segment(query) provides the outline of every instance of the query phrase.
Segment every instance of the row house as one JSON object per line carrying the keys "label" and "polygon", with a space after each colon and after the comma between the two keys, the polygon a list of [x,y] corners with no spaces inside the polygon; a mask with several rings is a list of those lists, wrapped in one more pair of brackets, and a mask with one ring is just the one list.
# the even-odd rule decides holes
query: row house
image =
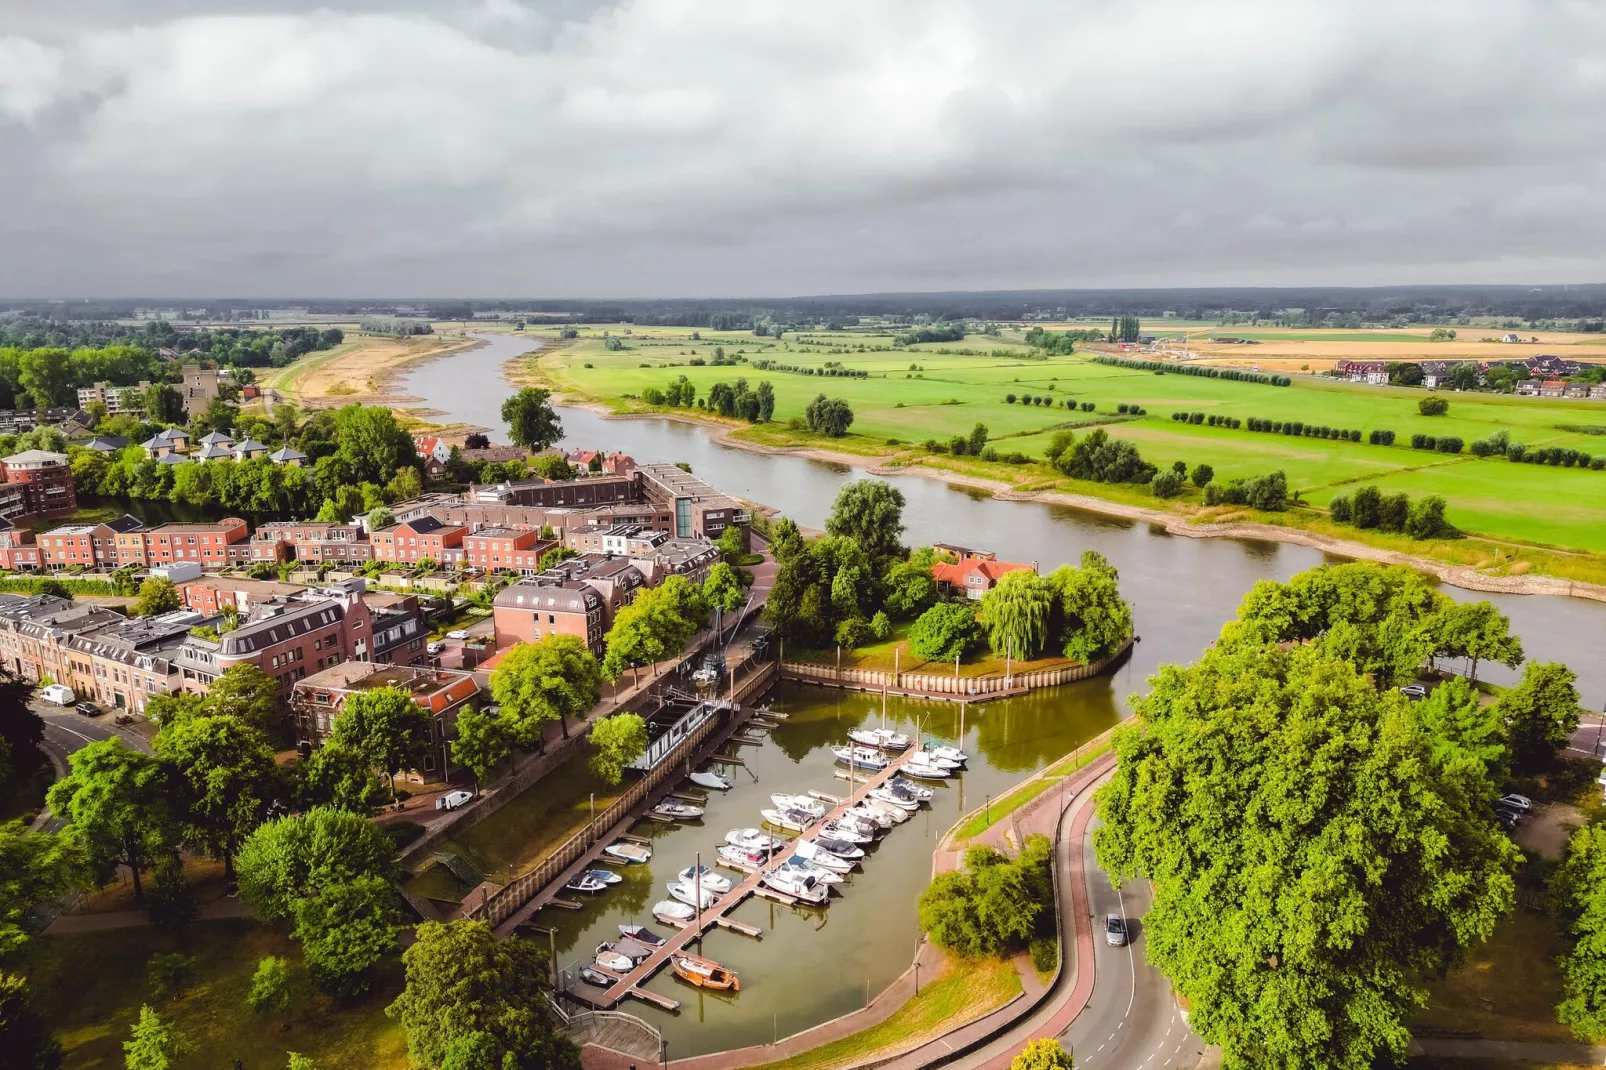
{"label": "row house", "polygon": [[122,614],[101,607],[77,603],[51,595],[24,596],[0,594],[0,664],[9,672],[31,682],[43,680],[69,681],[73,674],[68,644],[72,638],[126,620]]}
{"label": "row house", "polygon": [[4,481],[20,498],[21,515],[53,516],[74,512],[77,508],[76,493],[67,455],[33,448],[5,457],[0,463],[4,473]]}
{"label": "row house", "polygon": [[543,539],[538,529],[515,529],[498,526],[488,526],[462,536],[463,563],[469,567],[484,572],[516,570],[528,575],[533,575],[540,571],[540,559],[557,544],[551,540]]}
{"label": "row house", "polygon": [[119,553],[118,536],[132,534],[142,529],[143,523],[129,514],[97,524],[70,525],[50,530],[38,536],[41,564],[47,568],[58,569],[82,566],[116,569],[123,564]]}
{"label": "row house", "polygon": [[373,544],[366,539],[363,526],[355,523],[323,522],[274,522],[263,525],[252,535],[250,549],[252,561],[275,563],[294,561],[312,563],[359,564],[373,559]]}
{"label": "row house", "polygon": [[580,554],[595,553],[626,556],[646,555],[670,538],[667,531],[653,529],[641,524],[593,523],[579,526],[566,532],[564,540],[567,547]]}
{"label": "row house", "polygon": [[631,456],[620,452],[610,452],[596,450],[576,449],[564,455],[567,463],[581,471],[583,478],[587,472],[596,471],[605,476],[629,476],[636,470],[636,464]]}
{"label": "row house", "polygon": [[1362,382],[1371,385],[1386,385],[1388,381],[1388,371],[1386,363],[1348,360],[1341,360],[1334,365],[1334,374],[1347,378],[1350,382]]}
{"label": "row house", "polygon": [[416,667],[377,667],[351,661],[316,673],[295,684],[290,701],[291,716],[300,741],[319,746],[329,735],[348,698],[370,690],[390,688],[405,692],[430,716],[432,743],[419,769],[408,772],[407,779],[414,782],[441,779],[448,770],[446,745],[455,737],[458,712],[478,705],[482,691],[470,672]]}
{"label": "row house", "polygon": [[0,567],[9,571],[34,570],[40,566],[40,552],[31,528],[17,526],[10,520],[0,515]]}
{"label": "row house", "polygon": [[306,593],[308,588],[303,585],[275,581],[244,578],[208,578],[191,580],[178,584],[179,595],[187,608],[211,616],[231,610],[244,618],[256,606],[283,600]]}
{"label": "row house", "polygon": [[640,570],[648,586],[659,586],[669,575],[679,575],[698,585],[704,582],[713,566],[723,558],[719,549],[705,539],[668,538],[645,553],[632,554],[629,558],[630,563]]}
{"label": "row house", "polygon": [[558,584],[537,579],[516,582],[497,593],[493,603],[493,621],[497,648],[502,648],[520,642],[534,642],[551,635],[572,634],[594,653],[600,656],[607,627],[606,603],[597,590],[583,582],[571,581]]}
{"label": "row house", "polygon": [[230,517],[211,523],[170,523],[146,530],[117,535],[117,556],[120,563],[149,567],[182,562],[193,562],[208,570],[250,562],[249,527],[244,519]]}
{"label": "row house", "polygon": [[193,627],[210,622],[200,613],[184,610],[153,617],[129,619],[71,639],[68,644],[73,673],[69,683],[81,698],[89,698],[104,708],[143,712],[150,697],[179,690],[181,677],[173,658]]}
{"label": "row house", "polygon": [[427,558],[441,564],[462,557],[463,541],[468,529],[460,524],[446,523],[428,514],[386,527],[372,533],[373,559],[413,565]]}
{"label": "row house", "polygon": [[644,574],[628,560],[597,555],[588,555],[559,562],[541,574],[539,579],[545,582],[561,584],[572,582],[583,583],[597,591],[604,601],[605,624],[610,626],[619,609],[633,602],[638,592],[647,585]]}

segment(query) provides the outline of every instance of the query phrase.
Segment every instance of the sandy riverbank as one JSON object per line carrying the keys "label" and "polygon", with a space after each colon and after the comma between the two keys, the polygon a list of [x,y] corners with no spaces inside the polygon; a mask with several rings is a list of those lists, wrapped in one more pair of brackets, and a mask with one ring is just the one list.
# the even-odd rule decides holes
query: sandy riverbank
{"label": "sandy riverbank", "polygon": [[444,333],[437,335],[396,338],[362,337],[348,349],[329,354],[312,354],[270,377],[267,384],[279,394],[306,409],[336,407],[356,402],[402,407],[411,402],[424,403],[427,399],[412,397],[395,389],[399,377],[421,363],[463,353],[484,344],[482,340]]}

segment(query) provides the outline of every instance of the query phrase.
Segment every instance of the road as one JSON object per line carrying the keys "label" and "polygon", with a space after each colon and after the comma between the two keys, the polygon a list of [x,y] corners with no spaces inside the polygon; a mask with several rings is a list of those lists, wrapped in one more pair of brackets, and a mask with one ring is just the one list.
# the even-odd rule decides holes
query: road
{"label": "road", "polygon": [[[36,698],[29,707],[44,721],[43,747],[60,773],[66,772],[68,755],[90,743],[119,737],[128,745],[148,753],[151,748],[147,738],[127,727],[114,725],[111,713],[103,713],[98,717],[87,717],[73,710],[42,702]],[[59,817],[51,815],[48,820],[35,823],[34,828],[46,831],[56,831],[63,823]]]}
{"label": "road", "polygon": [[[1171,1070],[1196,1066],[1206,1049],[1185,1022],[1164,976],[1144,959],[1142,916],[1151,904],[1147,882],[1136,881],[1116,890],[1098,866],[1091,842],[1092,826],[1082,844],[1090,895],[1089,910],[1094,922],[1095,985],[1086,1007],[1060,1035],[1061,1042],[1072,1055],[1079,1070]],[[1132,936],[1125,947],[1110,947],[1104,935],[1104,919],[1111,913],[1126,917]]]}

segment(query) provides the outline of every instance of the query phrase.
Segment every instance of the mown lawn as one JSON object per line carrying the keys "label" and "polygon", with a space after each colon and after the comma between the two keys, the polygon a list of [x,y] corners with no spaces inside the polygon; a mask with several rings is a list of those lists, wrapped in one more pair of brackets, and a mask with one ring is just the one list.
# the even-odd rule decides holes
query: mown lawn
{"label": "mown lawn", "polygon": [[[953,662],[933,662],[920,658],[909,649],[907,637],[912,621],[896,623],[888,638],[853,650],[841,650],[840,667],[892,672],[895,666],[900,673],[954,673]],[[1007,662],[1003,655],[996,655],[984,647],[961,660],[958,675],[967,678],[1004,675],[1007,667],[1012,674],[1073,666],[1077,663],[1063,657],[1049,656],[1027,660],[1017,659]],[[792,646],[786,649],[785,656],[788,661],[835,666],[839,663],[836,648],[810,649]]]}

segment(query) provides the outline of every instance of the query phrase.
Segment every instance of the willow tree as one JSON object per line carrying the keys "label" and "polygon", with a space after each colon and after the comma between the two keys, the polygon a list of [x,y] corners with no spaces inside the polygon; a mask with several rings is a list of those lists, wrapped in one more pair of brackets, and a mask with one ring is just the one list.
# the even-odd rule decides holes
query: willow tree
{"label": "willow tree", "polygon": [[1051,627],[1057,588],[1048,580],[1027,569],[1006,573],[981,601],[981,615],[991,649],[998,654],[1011,653],[1015,658],[1031,659],[1042,653],[1051,638]]}

